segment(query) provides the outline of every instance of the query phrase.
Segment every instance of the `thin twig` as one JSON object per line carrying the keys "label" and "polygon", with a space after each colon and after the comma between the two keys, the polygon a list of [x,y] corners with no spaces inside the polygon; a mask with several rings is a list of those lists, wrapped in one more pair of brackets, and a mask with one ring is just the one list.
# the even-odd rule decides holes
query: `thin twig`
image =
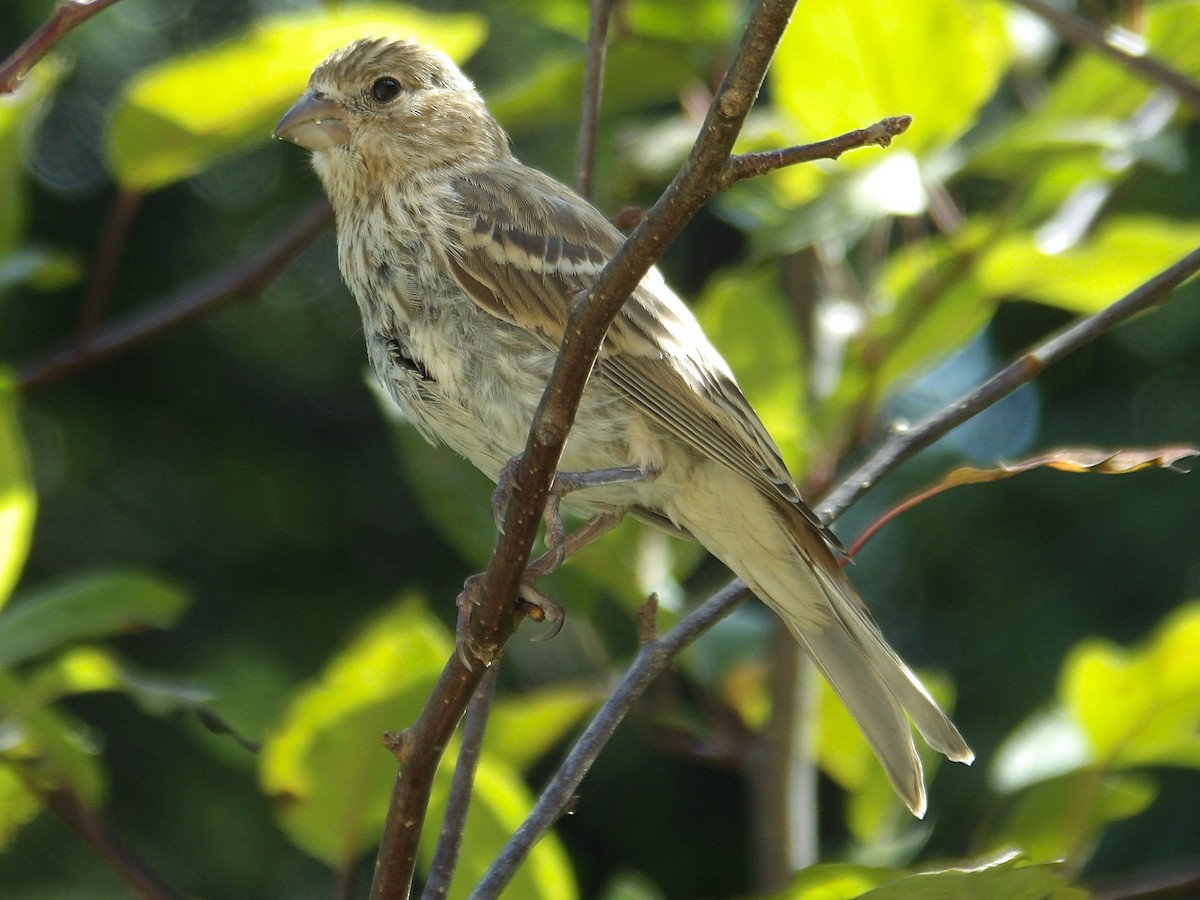
{"label": "thin twig", "polygon": [[74,793],[64,788],[39,794],[43,803],[52,812],[85,843],[96,851],[134,894],[144,900],[184,900],[184,895],[165,882],[149,865],[121,842],[96,813],[86,808]]}
{"label": "thin twig", "polygon": [[794,146],[771,151],[745,153],[733,157],[722,181],[721,189],[726,189],[737,181],[758,176],[783,167],[824,159],[836,159],[849,150],[872,146],[887,147],[895,137],[905,132],[913,122],[910,114],[885,118],[867,127],[854,130],[832,138],[809,144]]}
{"label": "thin twig", "polygon": [[541,794],[530,814],[510,839],[471,895],[474,900],[484,900],[499,896],[536,843],[554,824],[569,806],[580,783],[617,727],[649,684],[662,672],[681,651],[748,597],[749,593],[743,582],[735,580],[694,609],[660,639],[643,646],[626,673],[571,749],[566,759]]}
{"label": "thin twig", "polygon": [[1128,877],[1110,879],[1096,885],[1091,895],[1096,900],[1156,900],[1160,898],[1186,898],[1200,896],[1200,861],[1193,860],[1183,865],[1140,873]]}
{"label": "thin twig", "polygon": [[591,0],[579,137],[578,142],[575,181],[576,190],[582,197],[590,199],[592,195],[607,45],[607,36],[611,10],[611,0]]}
{"label": "thin twig", "polygon": [[87,348],[106,315],[120,258],[131,227],[144,195],[139,191],[122,190],[117,193],[101,233],[94,256],[89,281],[85,292],[78,334],[78,343],[81,348]]}
{"label": "thin twig", "polygon": [[880,478],[954,428],[1031,380],[1048,367],[1139,312],[1166,301],[1174,290],[1200,270],[1200,249],[1197,249],[1106,308],[1057,332],[1024,354],[972,391],[914,426],[899,424],[892,427],[890,436],[861,467],[850,475],[816,507],[817,515],[829,523],[878,482]]}
{"label": "thin twig", "polygon": [[1113,38],[1113,32],[1068,11],[1051,5],[1041,0],[1011,0],[1042,19],[1065,41],[1085,46],[1109,58],[1136,76],[1155,85],[1160,85],[1172,91],[1195,113],[1200,113],[1200,84],[1151,54],[1134,52]]}
{"label": "thin twig", "polygon": [[464,719],[461,745],[448,796],[446,810],[434,855],[422,894],[423,900],[438,900],[447,896],[458,859],[477,766],[482,752],[483,741],[499,671],[499,664],[488,668],[468,706]]}
{"label": "thin twig", "polygon": [[114,4],[118,0],[60,0],[50,17],[0,66],[0,95],[12,93],[35,64],[46,55],[61,38],[87,19]]}
{"label": "thin twig", "polygon": [[[480,657],[495,658],[518,626],[521,613],[514,603],[565,440],[608,327],[627,298],[673,238],[716,191],[720,174],[729,166],[729,153],[761,86],[768,65],[794,5],[793,0],[763,0],[753,9],[735,56],[711,106],[698,139],[684,167],[633,234],[607,265],[583,301],[573,304],[557,361],[536,413],[526,448],[513,474],[514,499],[506,509],[502,531],[485,574],[478,580],[478,605],[468,623],[464,643]],[[371,894],[372,898],[406,898],[411,888],[417,848],[437,764],[480,676],[481,665],[468,670],[457,652],[452,655],[422,712],[397,749],[400,767],[379,851]]]}
{"label": "thin twig", "polygon": [[171,330],[196,319],[233,300],[255,297],[309,244],[332,222],[332,211],[323,199],[300,216],[280,234],[253,256],[229,268],[217,272],[198,284],[181,288],[147,309],[96,331],[85,344],[71,343],[24,367],[19,374],[19,384],[24,391],[36,390],[68,376],[85,367],[127,351]]}

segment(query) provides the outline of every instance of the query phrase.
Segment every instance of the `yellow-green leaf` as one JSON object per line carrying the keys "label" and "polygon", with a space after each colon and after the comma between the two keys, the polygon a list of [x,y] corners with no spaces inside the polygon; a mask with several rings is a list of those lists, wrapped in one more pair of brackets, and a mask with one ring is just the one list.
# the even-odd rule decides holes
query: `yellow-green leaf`
{"label": "yellow-green leaf", "polygon": [[29,548],[36,508],[36,497],[29,473],[24,446],[19,427],[17,413],[17,392],[14,384],[7,374],[0,372],[0,609],[5,604],[22,570]]}
{"label": "yellow-green leaf", "polygon": [[[791,116],[806,139],[824,138],[865,126],[889,115],[912,114],[915,123],[900,145],[915,152],[951,143],[972,124],[978,111],[995,90],[1011,56],[1001,5],[983,0],[922,0],[901,4],[884,0],[808,0],[797,7],[770,71],[774,102]],[[844,164],[854,165],[870,160],[870,154],[846,156]]]}
{"label": "yellow-green leaf", "polygon": [[[533,807],[534,798],[515,770],[485,753],[479,760],[463,835],[458,864],[448,895],[449,900],[469,897],[473,888]],[[566,853],[555,835],[550,832],[536,844],[504,893],[508,896],[538,900],[571,900],[579,895]],[[438,771],[420,846],[422,866],[428,868],[445,812],[445,805],[453,769],[451,765],[443,765]]]}
{"label": "yellow-green leaf", "polygon": [[1096,762],[1116,767],[1152,764],[1200,767],[1200,603],[1192,603],[1177,610],[1143,644],[1127,649],[1097,638],[1084,641],[1074,647],[1063,667],[1059,688],[1060,699],[1080,722]]}
{"label": "yellow-green leaf", "polygon": [[331,51],[359,37],[392,34],[414,37],[440,48],[456,59],[466,58],[482,41],[487,27],[481,16],[466,14],[438,14],[398,5],[376,3],[347,5],[305,14],[270,17],[255,24],[245,35],[218,46],[167,61],[136,76],[128,86],[113,116],[107,140],[107,157],[115,178],[124,188],[143,191],[155,189],[200,172],[222,156],[269,138],[273,125],[304,88],[311,70]]}
{"label": "yellow-green leaf", "polygon": [[396,772],[396,760],[380,743],[383,732],[405,728],[416,718],[453,647],[453,638],[417,599],[409,597],[373,622],[331,661],[317,681],[298,694],[276,728],[263,743],[259,777],[266,793],[273,798],[281,825],[295,844],[337,869],[347,867],[379,838]]}
{"label": "yellow-green leaf", "polygon": [[498,700],[493,706],[484,743],[484,750],[492,757],[521,770],[537,760],[565,735],[601,699],[595,692],[579,687],[563,687],[525,694],[509,699]]}
{"label": "yellow-green leaf", "polygon": [[1030,856],[1039,859],[1063,859],[1087,850],[1091,842],[1107,824],[1134,816],[1145,810],[1157,796],[1157,785],[1149,777],[1125,773],[1117,775],[1090,769],[1079,770],[1032,785],[1018,795],[989,838],[996,847],[1017,847]]}
{"label": "yellow-green leaf", "polygon": [[1093,236],[1067,249],[1055,252],[1036,234],[1019,234],[1001,240],[984,256],[977,271],[981,290],[994,297],[1017,297],[1034,300],[1084,314],[1093,313],[1117,300],[1161,270],[1174,263],[1200,245],[1200,225],[1158,218],[1128,216],[1109,220]]}

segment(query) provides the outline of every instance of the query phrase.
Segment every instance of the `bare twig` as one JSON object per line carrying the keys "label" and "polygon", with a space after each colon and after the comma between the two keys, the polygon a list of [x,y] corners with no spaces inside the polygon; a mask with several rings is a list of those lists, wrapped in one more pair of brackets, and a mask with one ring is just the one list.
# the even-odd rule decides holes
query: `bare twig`
{"label": "bare twig", "polygon": [[629,669],[576,742],[566,758],[538,799],[532,811],[493,863],[472,894],[473,900],[483,900],[499,896],[534,845],[554,824],[568,807],[581,781],[619,724],[646,688],[681,651],[749,596],[746,586],[740,580],[735,580],[691,612],[659,640],[643,645]]}
{"label": "bare twig", "polygon": [[101,232],[92,264],[91,273],[85,294],[78,333],[78,345],[85,350],[104,319],[111,295],[120,258],[131,227],[144,194],[136,191],[121,190],[117,194]]}
{"label": "bare twig", "polygon": [[453,776],[438,842],[422,894],[423,900],[439,900],[447,895],[457,862],[474,782],[474,776],[482,750],[484,735],[499,672],[499,664],[488,668],[467,709],[464,719],[462,741]]}
{"label": "bare twig", "polygon": [[1096,885],[1092,894],[1093,900],[1157,900],[1161,898],[1183,898],[1200,896],[1200,861],[1193,860],[1188,863],[1175,867],[1139,873],[1132,876],[1104,881]]}
{"label": "bare twig", "polygon": [[60,0],[50,17],[0,66],[0,95],[11,93],[17,88],[23,78],[39,60],[43,58],[63,36],[87,19],[114,4],[118,0]]}
{"label": "bare twig", "polygon": [[582,196],[590,199],[592,195],[607,43],[607,38],[611,9],[611,0],[591,0],[579,137],[578,141],[575,183],[576,191]]}
{"label": "bare twig", "polygon": [[1132,51],[1113,38],[1113,33],[1068,11],[1051,5],[1043,0],[1011,0],[1043,19],[1064,41],[1085,46],[1107,57],[1138,77],[1155,85],[1160,85],[1172,91],[1195,113],[1200,113],[1200,84],[1151,54]]}
{"label": "bare twig", "polygon": [[70,375],[82,368],[117,355],[142,344],[163,333],[192,321],[233,300],[254,297],[264,289],[290,261],[332,222],[332,211],[323,199],[300,216],[286,229],[255,255],[192,286],[184,287],[147,309],[95,332],[84,344],[75,343],[67,345],[24,367],[19,374],[19,384],[24,391],[33,391]]}
{"label": "bare twig", "polygon": [[116,837],[98,815],[84,806],[73,792],[62,788],[39,794],[44,805],[87,844],[100,854],[133,894],[146,900],[184,900],[184,895],[173,888]]}
{"label": "bare twig", "polygon": [[721,184],[721,190],[726,189],[739,180],[758,176],[787,166],[824,159],[836,159],[849,150],[870,146],[888,147],[895,137],[905,132],[913,121],[909,114],[885,118],[869,126],[818,142],[770,151],[741,154],[732,158]]}
{"label": "bare twig", "polygon": [[[507,507],[502,531],[488,567],[479,582],[479,604],[467,627],[466,644],[494,658],[515,630],[521,613],[514,603],[563,446],[607,328],[626,299],[672,239],[715,192],[721,174],[729,165],[729,153],[761,86],[768,65],[794,5],[790,0],[763,0],[753,10],[736,53],[685,166],[634,233],[605,268],[583,302],[577,302],[571,310],[558,359],[534,419],[526,449],[514,471],[515,499]],[[418,841],[437,764],[480,676],[481,666],[468,670],[456,652],[449,660],[417,722],[408,731],[398,754],[401,763],[378,856],[371,897],[406,897],[411,887]]]}
{"label": "bare twig", "polygon": [[894,425],[888,439],[863,465],[849,476],[815,508],[823,521],[830,522],[878,482],[880,478],[951,430],[1037,376],[1043,370],[1139,312],[1166,301],[1174,290],[1200,270],[1199,248],[1100,312],[1081,319],[1051,336],[1024,354],[971,392],[914,426]]}

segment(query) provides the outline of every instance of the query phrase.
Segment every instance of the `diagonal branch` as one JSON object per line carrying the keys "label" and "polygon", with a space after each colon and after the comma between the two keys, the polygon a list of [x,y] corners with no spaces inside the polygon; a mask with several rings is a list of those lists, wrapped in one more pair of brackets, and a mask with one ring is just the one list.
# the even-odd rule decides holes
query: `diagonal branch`
{"label": "diagonal branch", "polygon": [[68,344],[25,366],[19,373],[19,384],[24,391],[32,391],[67,377],[92,364],[118,355],[198,318],[232,301],[256,296],[307,246],[332,222],[332,211],[323,199],[301,215],[279,235],[250,258],[210,276],[200,283],[182,288],[147,309],[85,335],[86,341]]}
{"label": "diagonal branch", "polygon": [[611,0],[591,0],[580,126],[575,177],[575,187],[580,196],[590,199],[592,195],[607,44],[607,36],[612,4]]}
{"label": "diagonal branch", "polygon": [[69,32],[87,19],[114,4],[118,0],[60,0],[50,17],[19,47],[0,66],[0,95],[11,93],[16,90],[24,76]]}
{"label": "diagonal branch", "polygon": [[1112,30],[1102,28],[1090,21],[1041,0],[1011,0],[1043,20],[1065,41],[1087,47],[1108,58],[1143,80],[1169,89],[1196,114],[1200,114],[1200,83],[1151,54],[1132,51],[1113,38]]}
{"label": "diagonal branch", "polygon": [[956,427],[1035,377],[1046,368],[1140,312],[1167,300],[1172,292],[1200,270],[1200,252],[1198,248],[1133,291],[1096,314],[1078,320],[1023,354],[974,390],[914,426],[899,423],[893,426],[889,437],[860,468],[851,474],[816,507],[816,512],[826,523],[833,520],[896,467]]}
{"label": "diagonal branch", "polygon": [[[575,744],[540,796],[533,810],[499,855],[476,890],[475,898],[497,897],[535,844],[564,815],[588,769],[643,691],[678,653],[749,596],[745,583],[735,579],[684,617],[663,639],[647,644]],[[1148,307],[1165,302],[1171,292],[1200,269],[1200,248],[1105,309],[1049,336],[965,397],[947,406],[912,430],[893,432],[901,438],[919,434],[919,441],[900,450],[893,446],[897,438],[885,443],[867,463],[827,496],[819,508],[824,521],[828,524],[873,485],[916,452],[1029,381],[1047,367]]]}

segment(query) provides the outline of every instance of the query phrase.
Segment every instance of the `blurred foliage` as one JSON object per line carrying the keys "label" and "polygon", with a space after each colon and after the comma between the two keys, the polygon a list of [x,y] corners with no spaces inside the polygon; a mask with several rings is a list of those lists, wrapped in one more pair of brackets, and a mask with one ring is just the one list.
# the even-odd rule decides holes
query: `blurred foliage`
{"label": "blurred foliage", "polygon": [[[106,326],[155,308],[171,290],[236,263],[277,234],[319,191],[301,154],[267,135],[326,51],[372,30],[414,33],[464,61],[527,161],[570,179],[588,9],[578,0],[410,5],[265,0],[123,0],[69,35],[0,106],[0,456],[0,881],[5,897],[124,897],[118,878],[44,807],[59,796],[107,823],[184,894],[316,898],[357,876],[362,895],[396,767],[378,736],[411,723],[450,652],[459,585],[488,558],[494,538],[487,481],[450,453],[429,446],[367,387],[357,314],[339,281],[328,235],[302,255],[254,303],[226,309],[32,392],[22,379],[52,348],[81,342],[80,319]],[[799,5],[740,146],[765,150],[912,113],[914,126],[891,147],[771,174],[722,195],[663,259],[799,475],[817,490],[879,438],[884,423],[937,409],[1072,315],[1099,310],[1200,243],[1200,126],[1175,98],[1107,60],[1064,44],[1024,10],[991,0],[807,0]],[[777,897],[1078,897],[1093,883],[1200,858],[1194,806],[1200,751],[1200,538],[1196,481],[1153,471],[1118,479],[1069,479],[1045,467],[1020,478],[948,490],[892,522],[857,557],[852,575],[891,639],[947,704],[980,757],[973,769],[927,762],[932,814],[922,823],[907,816],[841,705],[820,685],[812,740],[821,775],[820,864],[799,873]],[[512,896],[627,898],[745,896],[757,890],[750,783],[766,777],[755,751],[770,715],[769,617],[749,604],[700,640],[653,686],[584,783],[576,810],[531,855]],[[526,813],[565,745],[637,649],[634,609],[655,591],[663,629],[724,576],[693,546],[628,522],[545,583],[570,606],[566,629],[552,642],[509,646],[451,896],[464,896]],[[1070,456],[1085,471],[1090,451],[1200,442],[1200,291],[1193,283],[1168,304],[1091,346],[905,466],[848,514],[838,530],[852,537],[894,504],[966,464],[992,471],[1003,458]],[[685,156],[748,9],[740,0],[628,0],[615,6],[601,126],[597,204],[607,211],[652,202]],[[1200,1],[1162,0],[1118,5],[1126,36],[1185,74],[1200,78]],[[49,13],[49,0],[10,0],[0,10],[0,55],[6,55]],[[438,775],[426,836],[439,828],[455,748]],[[113,231],[131,196],[143,194],[128,232]]]}

